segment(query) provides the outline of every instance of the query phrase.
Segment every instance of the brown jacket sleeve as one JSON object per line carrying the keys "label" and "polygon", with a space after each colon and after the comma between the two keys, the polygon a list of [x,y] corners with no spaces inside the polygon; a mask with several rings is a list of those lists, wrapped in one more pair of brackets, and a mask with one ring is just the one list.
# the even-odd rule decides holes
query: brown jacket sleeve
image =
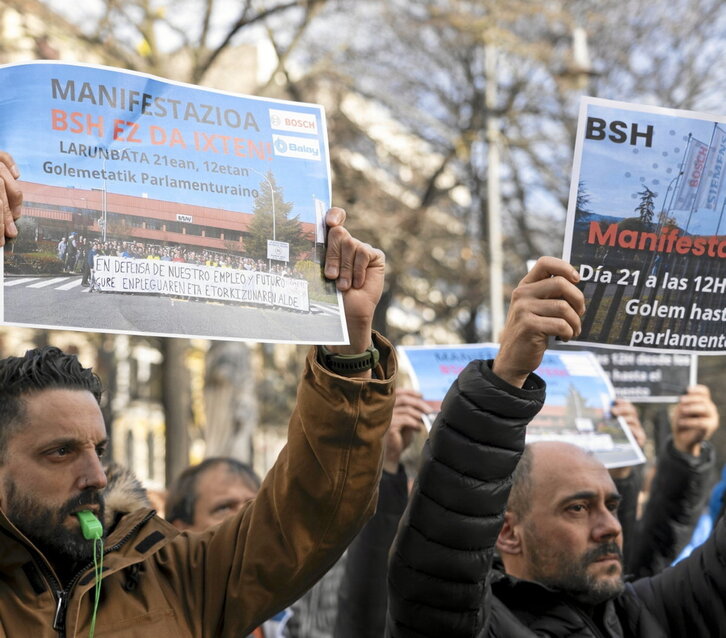
{"label": "brown jacket sleeve", "polygon": [[374,511],[382,463],[382,439],[390,422],[394,399],[395,356],[391,345],[382,337],[374,335],[381,357],[374,380],[351,379],[329,372],[317,361],[315,348],[308,355],[302,380],[298,389],[297,404],[289,423],[287,444],[266,477],[256,498],[236,516],[202,535],[181,534],[156,555],[160,571],[166,571],[170,586],[176,590],[182,610],[197,636],[241,637],[279,610],[287,606],[317,581],[342,553]]}

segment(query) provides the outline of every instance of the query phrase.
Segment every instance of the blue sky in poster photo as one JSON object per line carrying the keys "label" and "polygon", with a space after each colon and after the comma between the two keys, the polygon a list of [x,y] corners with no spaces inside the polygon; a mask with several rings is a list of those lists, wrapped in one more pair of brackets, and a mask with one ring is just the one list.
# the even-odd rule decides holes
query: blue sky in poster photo
{"label": "blue sky in poster photo", "polygon": [[[674,205],[675,197],[686,175],[678,179],[682,167],[689,169],[686,159],[690,147],[699,143],[707,147],[714,143],[711,153],[717,153],[717,140],[713,132],[726,128],[723,124],[718,127],[718,116],[649,107],[639,107],[647,110],[635,110],[588,103],[586,117],[597,120],[590,127],[590,137],[586,124],[582,120],[578,134],[582,137],[581,163],[574,179],[583,185],[589,198],[588,209],[595,214],[622,218],[638,216],[636,209],[641,199],[640,193],[645,186],[656,194],[654,200],[656,215],[665,207],[670,215],[683,227],[690,216],[689,233],[713,234],[726,196],[726,187],[720,191],[715,206],[708,208],[693,205],[692,209],[679,209]],[[705,187],[708,176],[704,170],[701,188]]]}
{"label": "blue sky in poster photo", "polygon": [[[270,170],[285,202],[294,202],[292,214],[307,222],[315,222],[314,197],[329,203],[329,163],[323,110],[320,106],[241,96],[168,81],[142,74],[82,65],[39,63],[0,67],[4,88],[0,101],[0,147],[13,153],[24,180],[66,187],[105,189],[109,192],[251,213],[255,197],[249,194],[265,189]],[[124,154],[115,158],[87,157],[87,150],[99,147]],[[188,182],[213,183],[213,188],[189,188]],[[100,170],[106,170],[107,180],[97,176]],[[84,171],[97,171],[94,178]]]}

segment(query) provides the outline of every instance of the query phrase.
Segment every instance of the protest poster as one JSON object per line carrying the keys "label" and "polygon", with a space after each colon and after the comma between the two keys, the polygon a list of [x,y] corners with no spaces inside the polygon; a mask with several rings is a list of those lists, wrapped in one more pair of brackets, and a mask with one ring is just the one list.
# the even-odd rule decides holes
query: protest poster
{"label": "protest poster", "polygon": [[726,230],[726,189],[722,188],[726,155],[726,117],[591,98],[584,98],[580,108],[563,257],[579,270],[587,307],[579,343],[640,350],[709,354],[725,354]]}
{"label": "protest poster", "polygon": [[[672,352],[651,352],[588,346],[587,351],[592,352],[610,380],[617,398],[624,399],[634,403],[673,403],[678,401],[680,396],[685,393],[688,387],[697,383],[697,355]],[[553,349],[572,350],[569,344],[560,345],[555,341]]]}
{"label": "protest poster", "polygon": [[0,319],[6,324],[95,331],[296,343],[345,343],[348,339],[340,294],[323,277],[324,240],[322,217],[330,202],[330,174],[325,115],[322,106],[231,94],[107,67],[47,62],[0,66],[4,89],[0,97],[0,147],[12,154],[20,170],[24,199],[20,236],[2,252],[3,290]]}
{"label": "protest poster", "polygon": [[[645,457],[624,420],[610,415],[610,407],[615,397],[613,387],[593,354],[586,351],[567,351],[547,350],[539,367],[535,372],[547,382],[547,393],[544,406],[527,428],[526,443],[552,439],[572,443],[590,451],[608,468],[622,467],[645,462]],[[402,365],[407,370],[414,387],[437,413],[446,393],[460,372],[471,360],[495,358],[498,348],[498,344],[471,344],[454,346],[403,346],[398,348]]]}

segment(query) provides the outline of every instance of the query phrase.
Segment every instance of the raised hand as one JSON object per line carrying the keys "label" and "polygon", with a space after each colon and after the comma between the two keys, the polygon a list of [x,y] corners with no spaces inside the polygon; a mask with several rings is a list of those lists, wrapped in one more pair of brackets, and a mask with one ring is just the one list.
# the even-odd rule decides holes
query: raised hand
{"label": "raised hand", "polygon": [[398,472],[398,466],[402,453],[411,443],[416,433],[425,432],[425,426],[423,416],[431,412],[431,407],[421,398],[421,394],[411,389],[405,388],[397,388],[391,423],[385,438],[384,468],[387,472],[394,473]]}
{"label": "raised hand", "polygon": [[[615,417],[623,417],[625,420],[635,440],[642,449],[647,439],[644,428],[643,428],[635,405],[629,401],[622,399],[616,399],[611,408],[611,415]],[[609,473],[613,479],[623,479],[628,477],[632,472],[634,466],[626,466],[618,468],[610,468]]]}
{"label": "raised hand", "polygon": [[643,448],[646,441],[646,435],[639,418],[637,410],[632,402],[622,399],[616,399],[611,408],[611,412],[612,416],[624,418],[634,438],[640,447]]}
{"label": "raised hand", "polygon": [[538,367],[548,344],[549,336],[568,340],[579,335],[581,330],[581,318],[585,310],[584,296],[575,284],[579,279],[579,274],[570,264],[554,257],[541,257],[513,291],[509,311],[500,339],[500,348],[492,368],[498,376],[513,385],[522,387],[528,375]]}
{"label": "raised hand", "polygon": [[371,334],[374,311],[383,291],[385,260],[383,252],[353,237],[344,226],[346,214],[343,209],[333,207],[326,213],[326,223],[329,228],[325,267],[324,271],[326,278],[336,281],[337,289],[342,292],[350,342],[350,346],[328,346],[331,351],[343,354],[355,354],[364,352],[371,342]]}
{"label": "raised hand", "polygon": [[700,456],[702,442],[711,438],[714,433],[719,426],[719,415],[707,385],[695,385],[688,388],[687,392],[681,396],[672,416],[671,423],[674,447],[680,451],[695,456]]}

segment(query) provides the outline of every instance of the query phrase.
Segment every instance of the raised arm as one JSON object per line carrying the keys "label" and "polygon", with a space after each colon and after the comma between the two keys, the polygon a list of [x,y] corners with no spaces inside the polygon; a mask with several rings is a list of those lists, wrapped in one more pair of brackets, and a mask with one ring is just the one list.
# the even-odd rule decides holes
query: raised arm
{"label": "raised arm", "polygon": [[[637,538],[637,523],[639,496],[643,483],[644,472],[642,465],[608,469],[610,474],[622,499],[618,509],[618,515],[622,528],[624,566],[626,566],[626,574],[630,574],[630,568]],[[646,441],[646,435],[641,423],[636,406],[632,402],[622,399],[616,399],[611,407],[611,416],[616,417],[622,417],[626,423],[638,445],[642,448]]]}
{"label": "raised arm", "polygon": [[688,541],[699,518],[705,507],[710,488],[714,481],[715,451],[708,441],[719,426],[718,412],[707,387],[702,385],[694,385],[682,396],[673,412],[671,423],[672,436],[658,455],[656,472],[650,491],[650,496],[642,518],[638,523],[628,569],[635,577],[650,576],[658,573],[672,563]]}
{"label": "raised arm", "polygon": [[570,265],[556,258],[542,258],[514,290],[497,360],[470,362],[449,390],[424,451],[424,462],[394,544],[389,570],[387,637],[473,637],[488,629],[491,609],[489,581],[494,546],[500,530],[511,484],[510,478],[523,451],[526,426],[541,408],[544,398],[544,382],[531,372],[539,366],[550,335],[568,339],[578,334],[585,301],[575,284],[579,277]]}
{"label": "raised arm", "polygon": [[[325,277],[336,282],[337,289],[342,292],[350,344],[346,345],[328,346],[327,350],[338,355],[353,356],[364,352],[371,344],[371,336],[373,315],[383,289],[385,266],[385,257],[383,252],[352,237],[344,225],[346,214],[342,208],[332,208],[327,212],[326,221],[329,228],[325,268]],[[371,375],[370,369],[350,375],[369,379]]]}
{"label": "raised arm", "polygon": [[327,258],[337,262],[333,268],[328,260],[327,275],[337,278],[345,300],[352,352],[359,353],[373,343],[380,353],[380,360],[373,371],[364,371],[369,378],[334,373],[325,367],[319,347],[309,351],[298,392],[296,406],[289,423],[287,444],[264,480],[259,493],[244,511],[201,536],[179,536],[166,549],[170,561],[199,566],[177,584],[196,623],[194,636],[243,637],[263,621],[298,598],[329,569],[375,510],[382,460],[383,438],[391,419],[394,397],[395,356],[388,341],[371,333],[372,316],[383,285],[383,254],[353,238],[341,224],[345,213],[335,208],[327,218],[332,227]]}

